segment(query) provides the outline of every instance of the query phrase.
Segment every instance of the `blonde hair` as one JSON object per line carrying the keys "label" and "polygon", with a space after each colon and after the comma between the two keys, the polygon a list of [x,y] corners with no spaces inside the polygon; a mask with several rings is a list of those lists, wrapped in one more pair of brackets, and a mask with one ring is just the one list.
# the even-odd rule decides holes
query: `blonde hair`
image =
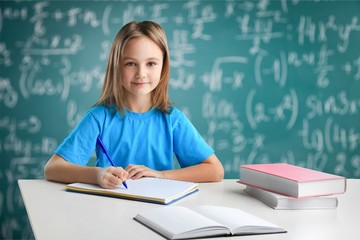
{"label": "blonde hair", "polygon": [[121,71],[121,65],[124,49],[128,41],[135,38],[146,37],[152,40],[160,48],[163,53],[163,64],[159,84],[152,92],[152,105],[165,113],[169,113],[172,106],[168,93],[168,89],[170,74],[170,62],[168,46],[165,32],[159,24],[151,21],[141,21],[143,22],[132,21],[123,26],[117,34],[113,42],[108,59],[108,62],[101,94],[98,100],[94,105],[95,106],[103,104],[108,107],[115,106],[120,113],[124,114],[125,110],[125,92],[121,82],[122,82]]}

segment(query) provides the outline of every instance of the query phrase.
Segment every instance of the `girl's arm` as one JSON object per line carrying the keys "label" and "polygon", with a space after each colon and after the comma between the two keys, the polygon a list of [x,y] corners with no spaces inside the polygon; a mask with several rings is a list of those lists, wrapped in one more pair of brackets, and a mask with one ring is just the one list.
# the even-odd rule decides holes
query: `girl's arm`
{"label": "girl's arm", "polygon": [[173,170],[160,171],[156,171],[141,165],[129,165],[125,170],[129,173],[128,177],[130,178],[137,179],[143,177],[152,177],[165,178],[185,181],[200,182],[213,182],[222,181],[224,177],[224,171],[223,167],[221,163],[218,159],[215,154],[213,154],[202,162],[196,165],[179,169]]}
{"label": "girl's arm", "polygon": [[113,188],[127,179],[128,173],[124,169],[112,167],[104,168],[93,167],[76,165],[67,161],[60,156],[55,153],[49,160],[45,166],[44,171],[45,178],[48,180],[53,181],[65,183],[70,183],[79,182],[93,184],[97,184],[105,188]]}

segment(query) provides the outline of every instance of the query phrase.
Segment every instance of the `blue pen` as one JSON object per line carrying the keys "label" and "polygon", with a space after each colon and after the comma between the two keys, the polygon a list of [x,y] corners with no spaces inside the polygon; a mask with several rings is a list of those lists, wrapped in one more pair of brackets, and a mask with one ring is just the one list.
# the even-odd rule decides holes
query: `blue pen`
{"label": "blue pen", "polygon": [[[97,137],[97,143],[101,150],[107,157],[110,163],[113,167],[116,167],[109,154],[108,153],[108,152],[105,146],[99,137]],[[124,180],[122,183],[125,188],[128,188],[126,183]]]}

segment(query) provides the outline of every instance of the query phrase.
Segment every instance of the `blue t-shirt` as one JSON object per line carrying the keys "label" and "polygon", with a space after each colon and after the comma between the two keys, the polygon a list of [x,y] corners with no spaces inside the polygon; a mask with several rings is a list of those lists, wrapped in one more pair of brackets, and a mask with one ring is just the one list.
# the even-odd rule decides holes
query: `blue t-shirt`
{"label": "blue t-shirt", "polygon": [[145,113],[137,113],[126,110],[124,117],[114,108],[108,108],[104,106],[96,106],[88,111],[80,122],[55,150],[55,153],[59,155],[67,161],[80,165],[87,165],[92,154],[95,150],[97,158],[96,166],[105,167],[111,165],[105,155],[95,143],[99,135],[116,166],[120,166],[124,168],[130,164],[144,165],[155,170],[166,170],[173,169],[173,155],[174,153],[181,167],[185,167],[195,165],[203,161],[215,151],[207,144],[199,133],[185,115],[178,108],[173,108],[170,114],[163,113],[155,108]]}

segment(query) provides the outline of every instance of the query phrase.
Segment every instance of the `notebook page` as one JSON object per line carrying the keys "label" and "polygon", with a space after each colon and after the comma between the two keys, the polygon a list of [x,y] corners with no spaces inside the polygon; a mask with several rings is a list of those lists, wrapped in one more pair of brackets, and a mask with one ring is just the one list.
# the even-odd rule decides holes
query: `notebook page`
{"label": "notebook page", "polygon": [[266,228],[275,228],[279,229],[278,226],[244,211],[240,209],[234,208],[225,207],[217,206],[202,206],[193,210],[216,221],[226,226],[233,232],[239,227],[252,226],[250,227],[256,226],[260,226]]}

